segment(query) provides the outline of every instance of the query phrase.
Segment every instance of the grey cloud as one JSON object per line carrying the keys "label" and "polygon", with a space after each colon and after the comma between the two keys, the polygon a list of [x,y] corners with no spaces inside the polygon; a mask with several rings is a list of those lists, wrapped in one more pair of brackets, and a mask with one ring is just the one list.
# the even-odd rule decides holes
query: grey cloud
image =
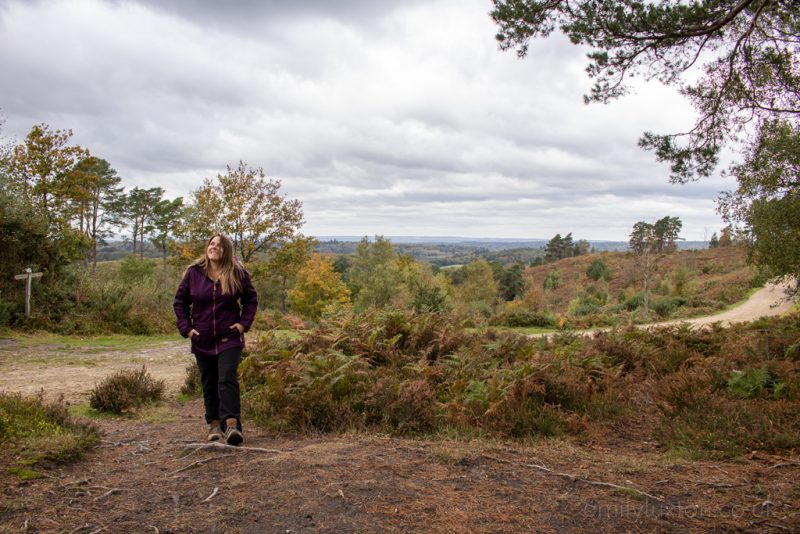
{"label": "grey cloud", "polygon": [[[42,1],[35,3],[0,0],[0,107],[9,119],[5,131],[21,136],[38,121],[75,130],[75,140],[111,162],[129,185],[161,184],[171,195],[184,195],[240,159],[283,181],[284,192],[305,202],[309,233],[404,233],[390,228],[416,228],[416,234],[479,232],[483,235],[547,235],[548,229],[585,223],[587,231],[621,232],[654,209],[672,206],[688,214],[707,210],[707,221],[718,220],[709,205],[721,185],[713,180],[680,188],[666,183],[667,170],[635,146],[641,130],[672,131],[686,109],[664,114],[664,102],[681,102],[662,96],[657,107],[647,91],[609,106],[583,106],[581,97],[591,83],[583,74],[584,54],[559,38],[536,42],[525,62],[497,51],[485,1],[449,0],[430,2],[223,2]],[[34,23],[43,38],[29,38]],[[615,238],[619,235],[586,235],[592,238]]]}
{"label": "grey cloud", "polygon": [[[288,19],[296,20],[300,18],[327,18],[340,20],[350,23],[363,22],[376,17],[384,17],[393,10],[422,2],[422,0],[311,0],[296,1],[276,0],[239,0],[227,2],[221,2],[217,0],[135,0],[137,4],[145,5],[152,9],[180,17],[202,25],[225,29],[229,31],[239,31],[243,28],[254,31],[282,24]],[[110,0],[114,3],[124,5],[131,0]]]}

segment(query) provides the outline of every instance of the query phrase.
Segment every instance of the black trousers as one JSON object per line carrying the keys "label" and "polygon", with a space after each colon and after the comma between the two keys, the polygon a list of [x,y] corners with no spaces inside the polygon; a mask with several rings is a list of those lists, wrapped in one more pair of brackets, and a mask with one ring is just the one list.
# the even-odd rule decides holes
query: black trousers
{"label": "black trousers", "polygon": [[205,419],[208,424],[213,420],[220,420],[223,432],[225,428],[225,420],[234,417],[237,421],[237,427],[241,431],[240,412],[241,408],[240,399],[240,391],[238,379],[238,366],[241,359],[242,348],[234,348],[226,350],[215,356],[195,355],[200,372],[205,408]]}

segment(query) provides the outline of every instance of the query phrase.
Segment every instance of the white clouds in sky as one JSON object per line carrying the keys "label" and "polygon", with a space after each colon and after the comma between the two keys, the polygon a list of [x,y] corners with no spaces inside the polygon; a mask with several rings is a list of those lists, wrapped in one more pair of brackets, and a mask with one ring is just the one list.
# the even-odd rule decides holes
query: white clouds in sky
{"label": "white clouds in sky", "polygon": [[56,128],[72,128],[75,141],[111,162],[129,186],[163,186],[170,196],[186,195],[207,178],[242,160],[282,180],[285,193],[304,202],[308,235],[445,235],[538,238],[571,232],[579,239],[625,239],[635,221],[678,215],[684,220],[684,237],[697,240],[721,226],[712,202],[719,190],[730,187],[717,178],[681,187],[667,184],[667,168],[635,146],[642,131],[682,131],[692,123],[692,111],[674,89],[639,83],[636,93],[608,106],[585,106],[581,100],[591,83],[584,73],[584,52],[557,36],[533,43],[527,60],[497,50],[485,0],[445,0],[422,2],[315,1],[311,2],[113,1],[26,1],[0,0],[0,113],[8,118],[4,133],[22,138],[33,124],[45,122]]}

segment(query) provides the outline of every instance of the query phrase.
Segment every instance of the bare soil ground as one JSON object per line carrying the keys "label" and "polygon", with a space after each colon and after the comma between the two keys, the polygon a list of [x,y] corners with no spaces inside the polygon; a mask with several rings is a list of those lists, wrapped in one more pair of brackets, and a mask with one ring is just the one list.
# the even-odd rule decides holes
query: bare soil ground
{"label": "bare soil ground", "polygon": [[10,339],[0,339],[0,389],[30,395],[42,393],[45,398],[50,400],[62,397],[69,402],[79,402],[87,400],[91,389],[104,378],[114,372],[128,368],[141,368],[142,364],[156,377],[165,381],[169,391],[176,392],[184,382],[186,366],[194,361],[186,341],[160,342],[133,349],[120,349],[111,347],[81,346],[79,341],[71,345],[53,344],[23,344]]}
{"label": "bare soil ground", "polygon": [[[730,463],[671,459],[655,443],[629,437],[625,428],[603,428],[581,437],[533,442],[414,440],[374,435],[324,435],[280,436],[246,425],[244,448],[200,448],[204,434],[201,400],[182,403],[170,399],[154,416],[97,420],[104,435],[101,444],[78,463],[47,470],[48,478],[24,481],[0,472],[0,532],[98,533],[102,532],[201,533],[334,533],[721,532],[800,532],[800,455],[774,456],[757,451]],[[191,361],[185,342],[158,343],[137,350],[89,349],[85,347],[23,346],[11,339],[0,343],[0,389],[53,396],[63,393],[69,402],[82,402],[96,382],[116,369],[146,364],[153,375],[167,380],[172,395],[183,380],[186,364]]]}

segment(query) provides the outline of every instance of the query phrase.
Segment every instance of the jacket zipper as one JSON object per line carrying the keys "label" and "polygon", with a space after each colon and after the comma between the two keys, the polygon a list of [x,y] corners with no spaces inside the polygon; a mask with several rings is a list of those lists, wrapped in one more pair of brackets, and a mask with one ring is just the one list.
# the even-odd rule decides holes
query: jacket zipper
{"label": "jacket zipper", "polygon": [[215,346],[215,350],[216,354],[219,354],[216,332],[216,321],[215,310],[216,306],[215,301],[216,287],[217,281],[214,281],[212,288],[212,330],[214,338]]}

